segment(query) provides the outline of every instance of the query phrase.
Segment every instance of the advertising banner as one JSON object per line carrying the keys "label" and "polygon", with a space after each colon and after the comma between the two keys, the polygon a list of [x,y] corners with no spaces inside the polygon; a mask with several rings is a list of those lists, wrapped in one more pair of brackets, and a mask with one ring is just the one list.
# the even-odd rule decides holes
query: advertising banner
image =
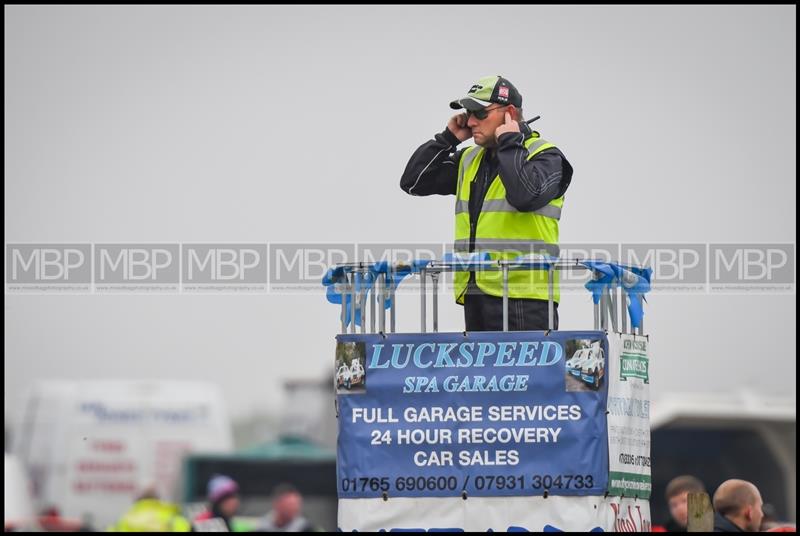
{"label": "advertising banner", "polygon": [[514,332],[338,335],[335,374],[339,425],[337,480],[339,499],[379,498],[387,502],[404,497],[454,497],[462,501],[480,497],[531,497],[604,495],[608,484],[607,392],[606,363],[609,350],[604,331]]}
{"label": "advertising banner", "polygon": [[613,495],[649,499],[652,487],[650,456],[650,401],[649,384],[650,380],[649,337],[638,335],[611,333],[609,337],[610,354],[609,365],[608,431],[609,447],[609,492]]}

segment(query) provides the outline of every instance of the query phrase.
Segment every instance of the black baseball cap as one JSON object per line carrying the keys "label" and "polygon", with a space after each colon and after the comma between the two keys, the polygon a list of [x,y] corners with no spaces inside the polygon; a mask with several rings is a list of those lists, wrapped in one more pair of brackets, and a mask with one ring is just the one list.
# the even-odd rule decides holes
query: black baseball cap
{"label": "black baseball cap", "polygon": [[464,108],[471,111],[478,110],[487,107],[493,103],[505,105],[513,105],[519,108],[522,108],[522,97],[514,85],[507,79],[499,75],[482,77],[469,89],[466,96],[450,102],[450,107],[454,109],[460,109]]}

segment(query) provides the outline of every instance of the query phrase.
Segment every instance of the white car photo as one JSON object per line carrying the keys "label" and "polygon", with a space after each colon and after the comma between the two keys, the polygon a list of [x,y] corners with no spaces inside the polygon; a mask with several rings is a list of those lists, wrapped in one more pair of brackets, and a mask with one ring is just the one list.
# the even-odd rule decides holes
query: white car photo
{"label": "white car photo", "polygon": [[566,367],[568,372],[574,376],[580,377],[583,362],[587,359],[591,348],[582,348],[577,350],[576,350],[572,357],[566,361]]}
{"label": "white car photo", "polygon": [[336,375],[336,379],[337,387],[343,387],[349,390],[351,386],[352,376],[351,369],[346,364],[342,364],[339,368]]}
{"label": "white car photo", "polygon": [[586,358],[582,361],[581,365],[580,376],[582,380],[590,384],[595,389],[599,389],[604,373],[605,358],[603,349],[598,345],[593,345],[589,350]]}
{"label": "white car photo", "polygon": [[362,383],[365,377],[365,370],[360,360],[354,359],[352,362],[350,369],[351,375],[351,384],[354,385]]}

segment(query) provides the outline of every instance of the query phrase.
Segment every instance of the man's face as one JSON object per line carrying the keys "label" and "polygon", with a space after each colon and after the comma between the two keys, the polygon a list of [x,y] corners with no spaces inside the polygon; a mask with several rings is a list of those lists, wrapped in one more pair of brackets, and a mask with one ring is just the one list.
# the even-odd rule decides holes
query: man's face
{"label": "man's face", "polygon": [[485,147],[492,147],[496,145],[496,141],[494,133],[497,128],[505,122],[505,111],[509,108],[506,106],[500,106],[493,104],[482,111],[489,113],[485,119],[478,119],[474,113],[470,113],[468,118],[467,125],[472,131],[473,138],[476,144]]}
{"label": "man's face", "polygon": [[688,523],[688,509],[687,505],[688,499],[688,491],[684,491],[670,498],[668,503],[670,514],[675,521],[677,523],[682,527],[686,527]]}
{"label": "man's face", "polygon": [[748,523],[746,529],[750,532],[759,532],[764,515],[762,507],[763,507],[763,501],[759,492],[756,492],[756,499],[753,505],[749,507],[750,509],[750,513]]}
{"label": "man's face", "polygon": [[273,506],[276,516],[276,524],[282,526],[290,522],[299,515],[302,509],[302,499],[299,493],[290,492],[282,495],[276,499]]}

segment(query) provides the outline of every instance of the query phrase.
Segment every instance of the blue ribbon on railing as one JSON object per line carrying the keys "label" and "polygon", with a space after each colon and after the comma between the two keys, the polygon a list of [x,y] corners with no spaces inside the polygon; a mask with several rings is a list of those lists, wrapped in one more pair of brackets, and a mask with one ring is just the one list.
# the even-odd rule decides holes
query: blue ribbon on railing
{"label": "blue ribbon on railing", "polygon": [[403,263],[398,263],[393,266],[387,261],[381,261],[373,265],[370,269],[374,274],[387,274],[386,282],[388,291],[384,301],[384,308],[387,309],[391,307],[392,299],[392,290],[396,290],[402,281],[411,274],[418,273],[428,265],[432,261],[428,259],[416,259],[407,264]]}
{"label": "blue ribbon on railing", "polygon": [[643,303],[646,301],[645,294],[651,290],[651,284],[652,268],[635,268],[627,269],[614,264],[618,280],[630,298],[628,305],[628,310],[631,320],[632,327],[637,328],[641,326],[644,314]]}
{"label": "blue ribbon on railing", "polygon": [[[340,305],[344,300],[345,306],[345,325],[349,325],[351,321],[352,311],[351,303],[352,299],[352,293],[345,290],[347,282],[346,272],[343,267],[330,268],[323,277],[322,284],[327,287],[326,292],[326,297],[329,302]],[[360,305],[361,301],[361,294],[364,292],[368,293],[374,284],[374,275],[369,272],[363,274],[356,271],[353,278],[353,283],[355,290],[356,298],[355,323],[360,326],[363,320],[363,317]]]}
{"label": "blue ribbon on railing", "polygon": [[[374,286],[379,274],[391,274],[386,280],[388,289],[396,289],[405,277],[414,273],[418,273],[432,261],[425,259],[419,259],[407,264],[400,263],[393,266],[387,261],[380,261],[368,267],[366,272],[353,271],[353,281],[356,297],[355,324],[361,326],[364,320],[361,308],[361,296],[374,291]],[[337,267],[328,269],[322,280],[322,284],[327,287],[326,296],[328,302],[339,305],[344,301],[345,307],[345,325],[349,326],[351,321],[352,309],[351,305],[352,293],[346,290],[348,272],[346,267]],[[392,294],[387,293],[384,303],[384,308],[391,308]]]}
{"label": "blue ribbon on railing", "polygon": [[616,279],[616,273],[611,263],[589,260],[584,260],[579,263],[588,268],[593,272],[593,276],[584,286],[592,293],[593,303],[598,304],[603,293]]}
{"label": "blue ribbon on railing", "polygon": [[341,305],[343,297],[342,288],[347,282],[346,273],[343,267],[334,267],[328,269],[322,279],[322,284],[327,287],[326,292],[326,297],[329,302]]}
{"label": "blue ribbon on railing", "polygon": [[[648,268],[623,267],[618,264],[591,260],[584,260],[579,263],[593,271],[594,277],[584,285],[592,294],[593,303],[598,304],[602,293],[614,283],[621,284],[629,297],[628,310],[633,328],[641,326],[644,314],[642,302],[646,301],[645,294],[651,290],[652,269]],[[353,283],[356,295],[355,324],[361,326],[364,319],[361,303],[363,295],[374,291],[375,284],[380,274],[387,274],[386,282],[388,291],[396,290],[405,278],[426,268],[431,261],[427,259],[417,259],[407,263],[397,263],[393,265],[386,261],[381,261],[369,266],[365,272],[353,271]],[[326,296],[328,302],[341,305],[344,300],[345,308],[345,326],[350,325],[352,313],[351,303],[352,293],[346,291],[348,270],[344,267],[335,267],[329,269],[322,279],[322,284],[327,287]],[[477,267],[491,259],[488,252],[470,254],[466,257],[460,254],[447,253],[444,257],[444,262],[455,264],[458,271]],[[533,265],[547,266],[558,259],[549,257],[539,258],[518,257],[517,262],[529,262]],[[384,308],[391,308],[393,292],[388,292],[384,301]]]}
{"label": "blue ribbon on railing", "polygon": [[585,260],[580,263],[593,271],[594,277],[584,285],[591,292],[595,304],[599,303],[600,297],[605,289],[616,283],[622,285],[629,297],[628,310],[632,327],[636,328],[641,326],[644,313],[642,303],[646,301],[645,294],[650,291],[650,285],[652,269],[648,268],[625,268],[615,263],[610,263],[599,261]]}

